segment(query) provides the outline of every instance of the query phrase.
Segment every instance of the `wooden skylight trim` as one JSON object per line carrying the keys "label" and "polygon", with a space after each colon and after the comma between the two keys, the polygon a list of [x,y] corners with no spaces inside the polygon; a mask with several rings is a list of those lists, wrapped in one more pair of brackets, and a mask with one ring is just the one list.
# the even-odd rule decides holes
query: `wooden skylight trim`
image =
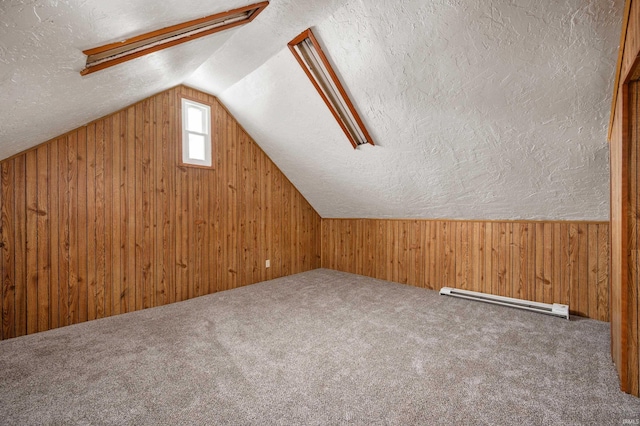
{"label": "wooden skylight trim", "polygon": [[[289,48],[320,95],[354,148],[367,143],[375,145],[369,133],[350,99],[313,33],[310,27],[287,44]],[[305,58],[305,51],[309,51],[320,63],[319,67],[313,64],[313,58]]]}
{"label": "wooden skylight trim", "polygon": [[617,105],[617,99],[620,88],[620,84],[625,46],[627,37],[627,33],[631,7],[631,0],[626,0],[624,9],[620,43],[618,53],[612,99],[610,114],[610,119],[608,129],[607,139],[610,143],[612,135],[613,126]]}
{"label": "wooden skylight trim", "polygon": [[136,36],[126,40],[101,46],[83,51],[87,56],[86,67],[79,74],[85,75],[161,50],[225,30],[249,23],[269,5],[268,1],[257,3],[197,19]]}

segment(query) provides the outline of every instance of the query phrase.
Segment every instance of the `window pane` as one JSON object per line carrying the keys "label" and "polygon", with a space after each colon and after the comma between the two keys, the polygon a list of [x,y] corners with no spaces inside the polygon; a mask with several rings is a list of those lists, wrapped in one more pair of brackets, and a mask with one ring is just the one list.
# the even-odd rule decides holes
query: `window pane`
{"label": "window pane", "polygon": [[202,135],[193,134],[189,134],[189,150],[188,155],[190,159],[204,161],[206,160],[205,153],[205,137]]}
{"label": "window pane", "polygon": [[204,113],[202,109],[192,107],[188,107],[187,114],[187,130],[196,132],[201,133],[205,133],[204,124]]}

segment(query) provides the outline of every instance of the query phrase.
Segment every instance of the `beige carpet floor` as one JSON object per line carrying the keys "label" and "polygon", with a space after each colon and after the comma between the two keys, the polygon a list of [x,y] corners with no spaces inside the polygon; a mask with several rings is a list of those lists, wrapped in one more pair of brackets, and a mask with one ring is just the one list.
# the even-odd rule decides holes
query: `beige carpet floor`
{"label": "beige carpet floor", "polygon": [[0,342],[0,424],[39,424],[152,425],[172,424],[287,425],[354,424],[365,425],[456,424],[623,425],[640,420],[640,399],[621,393],[609,352],[609,324],[575,317],[569,321],[540,314],[441,296],[436,292],[324,269],[320,269],[167,306],[100,320]]}

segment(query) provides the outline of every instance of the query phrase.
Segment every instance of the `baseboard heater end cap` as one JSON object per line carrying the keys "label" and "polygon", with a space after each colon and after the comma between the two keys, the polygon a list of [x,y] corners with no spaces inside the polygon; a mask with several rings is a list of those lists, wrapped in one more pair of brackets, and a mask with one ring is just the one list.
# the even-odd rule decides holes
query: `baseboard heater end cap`
{"label": "baseboard heater end cap", "polygon": [[450,295],[453,289],[449,287],[442,287],[440,290],[439,294],[442,295]]}
{"label": "baseboard heater end cap", "polygon": [[561,316],[567,319],[568,321],[569,317],[569,309],[568,305],[553,303],[552,308],[552,312],[554,315]]}

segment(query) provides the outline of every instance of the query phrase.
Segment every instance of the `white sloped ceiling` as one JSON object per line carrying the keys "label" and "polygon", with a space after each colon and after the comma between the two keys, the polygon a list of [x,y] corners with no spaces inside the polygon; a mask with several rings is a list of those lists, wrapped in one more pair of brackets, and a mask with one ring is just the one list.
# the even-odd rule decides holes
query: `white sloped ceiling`
{"label": "white sloped ceiling", "polygon": [[[156,53],[87,77],[79,77],[85,59],[82,50],[156,28],[247,4],[253,1],[96,1],[4,1],[0,7],[0,117],[0,159],[180,82],[217,95],[322,217],[350,217],[607,220],[609,195],[608,147],[606,136],[624,0],[346,0],[272,0],[266,10],[248,26]],[[353,149],[285,45],[307,27],[311,26],[353,99],[377,145]]]}
{"label": "white sloped ceiling", "polygon": [[220,33],[140,58],[100,72],[83,77],[78,73],[85,67],[86,59],[83,50],[122,40],[146,32],[244,5],[246,0],[226,0],[213,5],[211,1],[203,0],[178,1],[76,0],[40,0],[32,1],[2,0],[0,4],[0,97],[0,158],[5,158],[180,83],[215,52],[235,31]]}

